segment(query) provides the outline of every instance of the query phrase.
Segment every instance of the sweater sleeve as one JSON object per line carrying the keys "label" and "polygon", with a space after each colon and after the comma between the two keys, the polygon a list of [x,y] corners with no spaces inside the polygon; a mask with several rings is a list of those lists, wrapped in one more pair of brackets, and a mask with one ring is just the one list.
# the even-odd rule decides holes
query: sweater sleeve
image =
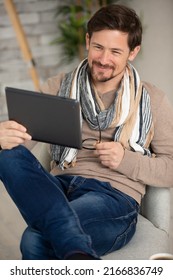
{"label": "sweater sleeve", "polygon": [[171,105],[166,96],[167,95],[160,94],[160,92],[155,89],[155,98],[151,97],[152,105],[154,128],[154,135],[153,139],[151,143],[151,149],[154,156],[152,157],[145,156],[140,153],[127,150],[125,151],[125,155],[122,161],[117,170],[120,173],[135,181],[137,181],[147,185],[150,185],[160,187],[173,187],[173,109]]}
{"label": "sweater sleeve", "polygon": [[62,73],[52,77],[48,79],[47,80],[47,81],[41,85],[41,92],[53,95],[57,95],[63,78],[65,74],[63,73]]}

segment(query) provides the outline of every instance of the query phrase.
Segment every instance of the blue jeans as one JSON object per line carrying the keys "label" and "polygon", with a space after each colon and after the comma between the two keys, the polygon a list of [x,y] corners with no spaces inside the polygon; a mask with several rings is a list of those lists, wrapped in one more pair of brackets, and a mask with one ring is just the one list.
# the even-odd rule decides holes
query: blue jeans
{"label": "blue jeans", "polygon": [[2,150],[0,153],[0,178],[4,184],[9,194],[17,206],[28,226],[23,235],[21,242],[21,248],[23,259],[65,259],[75,253],[85,253],[97,258],[103,255],[119,249],[127,243],[131,239],[135,232],[139,207],[138,203],[134,199],[114,188],[107,182],[103,182],[93,179],[89,179],[78,176],[62,175],[54,177],[45,170],[31,152],[21,145],[10,150]]}

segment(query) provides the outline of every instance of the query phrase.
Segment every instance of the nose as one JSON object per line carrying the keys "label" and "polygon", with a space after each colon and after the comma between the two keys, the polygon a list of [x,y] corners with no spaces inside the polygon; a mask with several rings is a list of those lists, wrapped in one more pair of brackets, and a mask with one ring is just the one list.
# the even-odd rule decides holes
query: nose
{"label": "nose", "polygon": [[103,50],[101,54],[100,55],[100,63],[102,63],[102,65],[108,64],[110,60],[110,54],[108,50]]}

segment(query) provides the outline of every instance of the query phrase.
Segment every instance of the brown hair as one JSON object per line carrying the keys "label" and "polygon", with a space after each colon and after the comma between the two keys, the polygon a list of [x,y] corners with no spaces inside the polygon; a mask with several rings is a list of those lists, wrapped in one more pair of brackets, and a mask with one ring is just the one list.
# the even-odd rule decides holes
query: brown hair
{"label": "brown hair", "polygon": [[122,32],[128,33],[128,45],[130,50],[132,50],[137,46],[141,45],[142,37],[142,25],[140,20],[138,16],[135,11],[125,6],[121,5],[111,4],[100,9],[92,16],[87,25],[87,31],[89,35],[89,38],[91,38],[93,33],[99,31],[107,29],[110,30],[118,30]]}

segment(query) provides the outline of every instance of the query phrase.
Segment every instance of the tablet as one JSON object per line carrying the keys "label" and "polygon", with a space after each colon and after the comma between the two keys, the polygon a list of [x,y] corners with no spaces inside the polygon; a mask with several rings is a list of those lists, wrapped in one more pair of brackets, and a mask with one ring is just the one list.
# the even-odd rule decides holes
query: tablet
{"label": "tablet", "polygon": [[7,108],[8,112],[9,120],[13,120],[21,124],[26,127],[27,131],[32,137],[33,140],[54,144],[80,149],[82,148],[81,124],[80,115],[80,106],[78,101],[73,99],[49,95],[51,94],[42,93],[9,87],[6,87],[5,91],[6,93]]}

